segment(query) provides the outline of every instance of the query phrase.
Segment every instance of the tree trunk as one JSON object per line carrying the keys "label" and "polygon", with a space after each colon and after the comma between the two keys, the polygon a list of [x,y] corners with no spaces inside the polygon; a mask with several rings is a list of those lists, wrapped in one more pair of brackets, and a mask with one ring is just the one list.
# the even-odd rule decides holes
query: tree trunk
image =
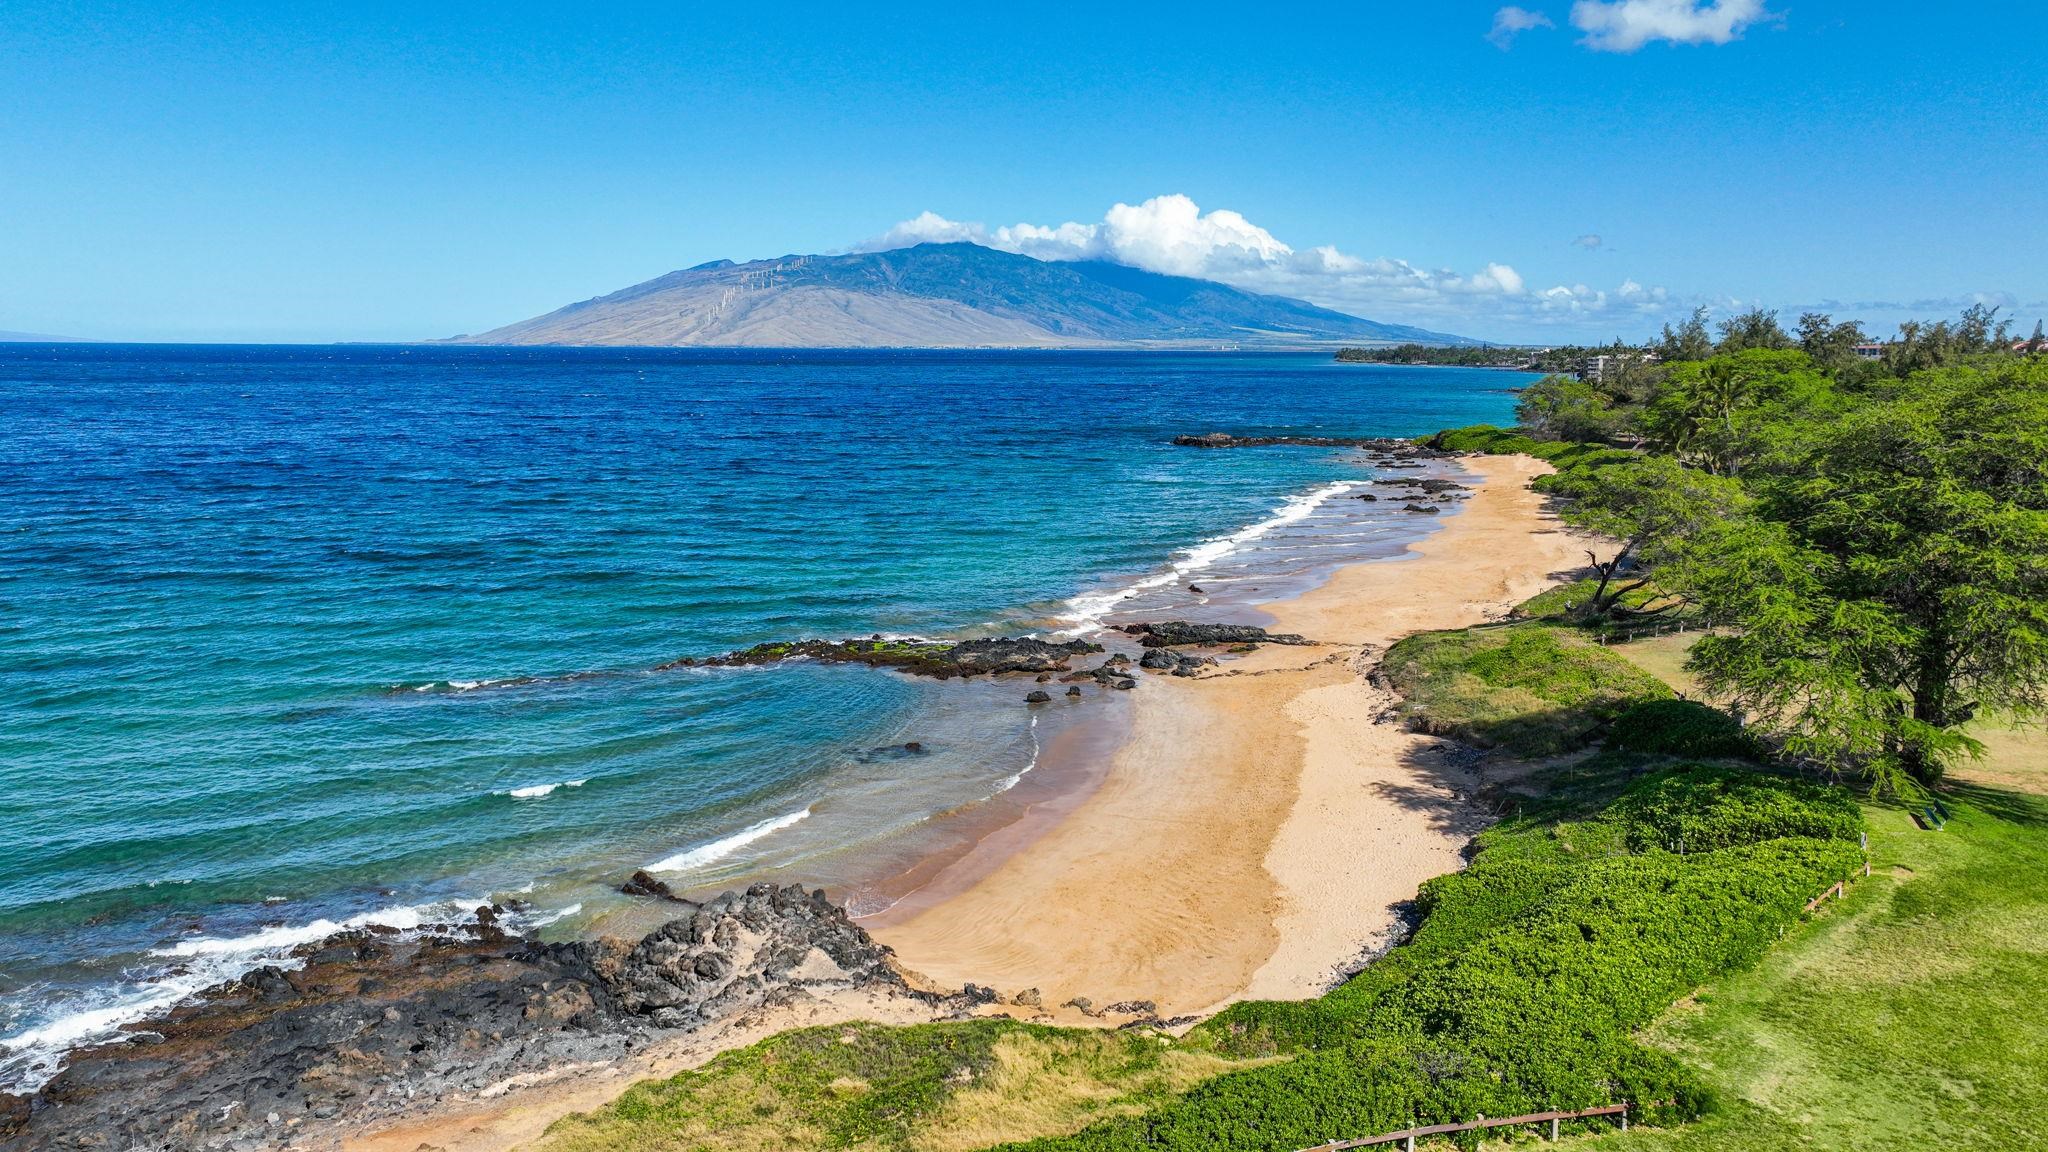
{"label": "tree trunk", "polygon": [[[1917,721],[1935,729],[1946,729],[1964,720],[1951,706],[1951,689],[1943,663],[1936,655],[1923,658],[1912,694],[1912,716]],[[1924,740],[1903,740],[1900,751],[1902,764],[1921,783],[1930,786],[1939,784],[1946,769],[1940,758]]]}

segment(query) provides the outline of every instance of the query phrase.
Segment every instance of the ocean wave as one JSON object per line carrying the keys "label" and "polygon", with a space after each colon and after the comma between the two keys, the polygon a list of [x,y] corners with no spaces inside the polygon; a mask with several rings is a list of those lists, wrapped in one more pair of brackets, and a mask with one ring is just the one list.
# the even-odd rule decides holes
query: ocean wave
{"label": "ocean wave", "polygon": [[[239,936],[192,938],[148,952],[149,961],[128,970],[119,981],[85,991],[44,1013],[46,1018],[13,1035],[0,1037],[0,1090],[23,1094],[37,1090],[61,1069],[66,1054],[77,1048],[120,1040],[129,1035],[125,1027],[156,1017],[214,987],[231,983],[259,967],[298,968],[304,961],[290,954],[296,949],[351,929],[379,927],[410,934],[446,933],[474,920],[476,909],[490,902],[481,898],[382,908],[339,920],[320,918],[303,924],[271,926]],[[581,910],[574,907],[542,914],[510,913],[499,922],[508,931],[524,931]]]}
{"label": "ocean wave", "polygon": [[1008,791],[1021,782],[1023,777],[1036,767],[1040,758],[1041,746],[1038,734],[1039,716],[1034,712],[1029,719],[1029,732],[1032,744],[1032,751],[1027,763],[1016,772],[1005,778],[996,789],[994,795],[999,795]]}
{"label": "ocean wave", "polygon": [[808,806],[802,810],[763,820],[731,835],[679,853],[648,866],[648,871],[672,873],[692,871],[727,858],[747,846],[810,817],[812,809]]}
{"label": "ocean wave", "polygon": [[579,788],[588,782],[587,779],[576,779],[562,782],[518,787],[495,794],[508,796],[515,799],[528,799],[545,797],[562,788]]}
{"label": "ocean wave", "polygon": [[1330,500],[1361,486],[1360,482],[1340,481],[1288,497],[1281,507],[1270,516],[1226,536],[1211,539],[1182,552],[1162,571],[1149,575],[1119,589],[1076,596],[1066,602],[1066,610],[1057,617],[1070,625],[1058,631],[1062,636],[1100,632],[1105,626],[1102,621],[1119,605],[1147,591],[1174,584],[1205,569],[1277,529],[1302,521]]}

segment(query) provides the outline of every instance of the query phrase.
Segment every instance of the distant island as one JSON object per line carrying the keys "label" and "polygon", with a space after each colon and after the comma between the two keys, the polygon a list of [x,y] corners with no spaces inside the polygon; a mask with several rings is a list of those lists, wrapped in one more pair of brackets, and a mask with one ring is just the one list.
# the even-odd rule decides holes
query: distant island
{"label": "distant island", "polygon": [[1329,347],[1344,343],[1462,346],[1476,343],[1465,337],[1365,319],[1286,297],[1249,292],[1213,281],[1160,274],[1106,261],[1046,261],[968,243],[929,243],[899,250],[841,255],[795,255],[740,264],[724,260],[707,263],[481,334],[456,337],[454,343],[496,345],[720,346],[733,347]]}

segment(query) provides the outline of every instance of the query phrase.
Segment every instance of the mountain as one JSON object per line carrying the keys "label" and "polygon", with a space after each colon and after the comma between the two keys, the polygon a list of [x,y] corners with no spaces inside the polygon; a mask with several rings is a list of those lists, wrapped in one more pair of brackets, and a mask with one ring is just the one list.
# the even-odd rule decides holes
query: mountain
{"label": "mountain", "polygon": [[968,243],[930,243],[892,251],[831,256],[791,256],[742,264],[717,260],[455,342],[478,344],[815,347],[1067,347],[1157,345],[1303,346],[1377,342],[1474,343],[1466,338],[1363,319],[1290,298],[1247,292],[1213,281],[1165,275],[1102,261],[1049,262]]}
{"label": "mountain", "polygon": [[71,337],[14,331],[0,330],[0,343],[81,343],[90,342]]}

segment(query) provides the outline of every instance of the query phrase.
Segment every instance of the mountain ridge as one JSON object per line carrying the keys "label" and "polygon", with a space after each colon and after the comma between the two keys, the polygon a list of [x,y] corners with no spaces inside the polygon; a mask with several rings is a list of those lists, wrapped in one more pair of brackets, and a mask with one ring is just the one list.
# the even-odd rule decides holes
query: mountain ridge
{"label": "mountain ridge", "polygon": [[1254,293],[1212,281],[1162,274],[1104,261],[1045,261],[968,243],[929,243],[885,252],[786,256],[740,264],[724,259],[686,268],[484,333],[452,338],[465,344],[816,347],[1099,347],[1192,346],[1315,347],[1358,342],[1475,343],[1465,337],[1369,320],[1287,297]]}

